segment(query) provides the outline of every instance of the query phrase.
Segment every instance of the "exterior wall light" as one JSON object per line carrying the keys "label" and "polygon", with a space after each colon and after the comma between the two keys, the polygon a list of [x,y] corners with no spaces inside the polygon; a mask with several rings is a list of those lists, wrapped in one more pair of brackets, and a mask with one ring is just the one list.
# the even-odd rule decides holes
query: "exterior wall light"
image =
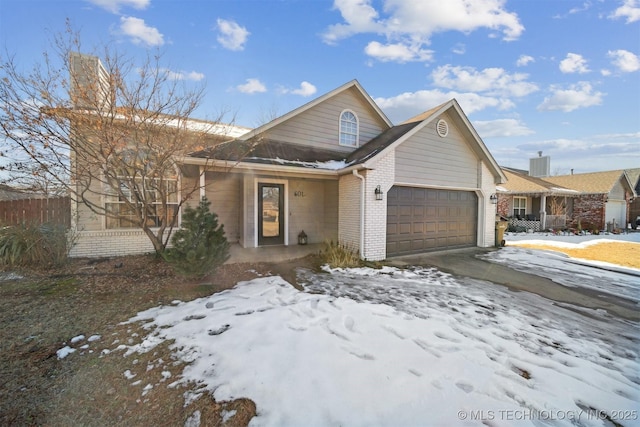
{"label": "exterior wall light", "polygon": [[489,199],[490,199],[491,204],[497,204],[498,200],[498,198],[497,194],[494,193],[493,195],[492,193]]}
{"label": "exterior wall light", "polygon": [[383,200],[383,193],[379,184],[375,189],[374,194],[375,192],[375,199],[379,201]]}

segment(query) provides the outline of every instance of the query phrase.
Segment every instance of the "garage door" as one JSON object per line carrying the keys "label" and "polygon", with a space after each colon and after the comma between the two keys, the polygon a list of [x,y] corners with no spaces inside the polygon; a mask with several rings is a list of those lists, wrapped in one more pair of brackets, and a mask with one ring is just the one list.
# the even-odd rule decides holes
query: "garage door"
{"label": "garage door", "polygon": [[437,250],[476,246],[477,238],[477,195],[473,192],[395,186],[388,192],[387,203],[387,256],[395,256]]}

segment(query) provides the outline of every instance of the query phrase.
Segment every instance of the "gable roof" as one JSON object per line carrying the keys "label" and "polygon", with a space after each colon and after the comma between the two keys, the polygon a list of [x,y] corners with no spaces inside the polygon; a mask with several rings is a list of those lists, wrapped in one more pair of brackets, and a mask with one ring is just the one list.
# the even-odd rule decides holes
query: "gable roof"
{"label": "gable roof", "polygon": [[608,194],[620,180],[627,184],[628,188],[633,190],[633,186],[624,170],[608,171],[557,176],[552,176],[544,178],[547,181],[558,185],[576,190],[584,194]]}
{"label": "gable roof", "polygon": [[243,140],[247,140],[264,133],[270,129],[312,108],[344,91],[354,88],[365,101],[376,113],[381,120],[390,128],[393,126],[389,119],[363,88],[358,81],[355,79],[297,108],[279,117],[240,136],[239,139]]}
{"label": "gable roof", "polygon": [[446,112],[450,112],[454,122],[472,139],[471,148],[478,157],[486,161],[489,169],[495,177],[499,178],[500,183],[506,182],[507,178],[470,122],[455,98],[451,100],[411,118],[396,127],[401,131],[405,131],[401,135],[394,140],[389,140],[387,145],[381,148],[375,152],[374,156],[369,156],[364,163],[367,168],[369,160],[382,153],[393,149],[404,142],[413,135],[431,123]]}
{"label": "gable roof", "polygon": [[626,169],[625,171],[632,185],[635,189],[636,194],[640,196],[640,168],[635,168],[631,169]]}
{"label": "gable roof", "polygon": [[579,195],[578,191],[560,186],[544,180],[545,179],[530,176],[508,168],[502,168],[509,181],[500,185],[497,189],[498,192],[516,195],[520,194],[525,195],[547,195],[552,196],[556,195],[573,196]]}
{"label": "gable roof", "polygon": [[[206,159],[235,162],[245,164],[247,168],[252,164],[259,164],[275,166],[289,166],[313,169],[319,172],[330,170],[341,174],[350,172],[352,169],[373,168],[377,157],[401,144],[444,113],[449,112],[455,123],[472,140],[470,147],[478,157],[484,160],[492,174],[500,182],[506,182],[507,178],[473,127],[455,99],[449,101],[422,113],[398,125],[394,126],[355,79],[344,85],[284,115],[233,140],[191,154],[182,161],[197,163],[203,163],[187,159]],[[350,88],[356,89],[389,127],[371,140],[350,153],[319,149],[312,147],[272,140],[264,140],[254,144],[255,137],[293,117]]]}

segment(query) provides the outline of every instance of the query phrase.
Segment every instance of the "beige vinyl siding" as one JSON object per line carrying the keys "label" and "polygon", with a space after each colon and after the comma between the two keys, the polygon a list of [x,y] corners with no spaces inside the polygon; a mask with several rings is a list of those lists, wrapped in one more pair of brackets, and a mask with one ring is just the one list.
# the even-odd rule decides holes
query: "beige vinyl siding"
{"label": "beige vinyl siding", "polygon": [[618,180],[609,193],[609,198],[611,199],[620,200],[624,200],[625,198],[625,190],[621,180]]}
{"label": "beige vinyl siding", "polygon": [[[307,235],[309,243],[321,243],[327,240],[335,239],[337,235],[337,181],[301,180],[289,180],[289,238],[290,244],[297,244],[298,235],[303,229]],[[335,188],[335,191],[326,191],[327,187]],[[329,216],[325,216],[325,209],[331,212]],[[325,198],[328,194],[330,199]]]}
{"label": "beige vinyl siding", "polygon": [[335,242],[338,238],[338,224],[339,220],[338,213],[338,202],[339,198],[338,189],[338,181],[334,181],[330,182],[326,182],[324,186],[325,203],[324,206],[324,218],[326,230],[324,234],[326,240]]}
{"label": "beige vinyl siding", "polygon": [[228,241],[233,243],[238,242],[241,234],[242,202],[242,175],[231,173],[217,173],[207,172],[205,177],[207,185],[205,192],[207,198],[211,203],[210,210],[217,214],[219,223],[224,225],[225,234]]}
{"label": "beige vinyl siding", "polygon": [[339,132],[340,114],[346,109],[353,111],[357,115],[359,126],[359,145],[363,145],[386,129],[386,125],[377,115],[355,89],[349,89],[329,99],[309,110],[305,111],[274,127],[267,132],[267,138],[279,141],[313,146],[316,148],[332,150],[341,150],[347,152],[354,150],[354,147],[339,146]]}
{"label": "beige vinyl siding", "polygon": [[449,126],[449,134],[443,138],[436,133],[436,119],[408,140],[396,148],[396,183],[446,187],[469,188],[476,188],[478,184],[477,158],[472,150],[464,140],[461,133],[455,126],[453,121],[446,114],[442,118],[446,120]]}

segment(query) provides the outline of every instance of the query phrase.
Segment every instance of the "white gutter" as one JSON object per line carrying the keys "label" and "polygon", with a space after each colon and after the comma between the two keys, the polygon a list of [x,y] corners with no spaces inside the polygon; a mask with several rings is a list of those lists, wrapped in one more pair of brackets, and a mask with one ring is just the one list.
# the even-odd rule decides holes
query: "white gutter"
{"label": "white gutter", "polygon": [[365,177],[359,174],[357,170],[354,169],[352,172],[353,175],[361,180],[361,192],[360,215],[360,256],[365,259],[364,254],[364,236],[365,226],[364,222],[365,216]]}

